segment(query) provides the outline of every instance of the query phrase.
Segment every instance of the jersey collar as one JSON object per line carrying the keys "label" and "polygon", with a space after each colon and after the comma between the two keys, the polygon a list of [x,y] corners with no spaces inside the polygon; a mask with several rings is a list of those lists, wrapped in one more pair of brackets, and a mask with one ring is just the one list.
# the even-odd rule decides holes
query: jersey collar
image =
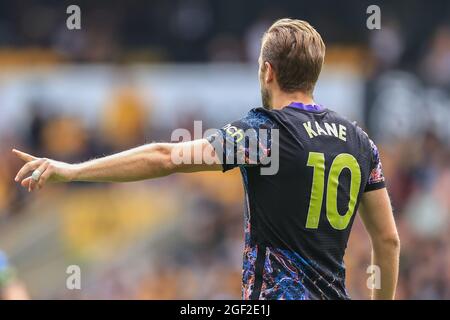
{"label": "jersey collar", "polygon": [[288,106],[303,110],[308,111],[316,112],[320,112],[324,110],[324,107],[320,105],[312,104],[306,105],[302,103],[298,102],[293,102]]}

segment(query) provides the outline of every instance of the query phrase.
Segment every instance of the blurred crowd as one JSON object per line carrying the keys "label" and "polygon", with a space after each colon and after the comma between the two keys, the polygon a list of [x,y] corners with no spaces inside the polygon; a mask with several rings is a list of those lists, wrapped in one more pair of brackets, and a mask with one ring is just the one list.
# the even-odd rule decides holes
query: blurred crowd
{"label": "blurred crowd", "polygon": [[[195,0],[156,0],[150,2],[141,0],[127,1],[114,0],[107,3],[84,0],[76,1],[81,10],[82,32],[68,32],[65,23],[68,16],[66,9],[70,1],[44,0],[35,1],[17,0],[0,2],[0,46],[10,49],[28,47],[53,50],[70,61],[91,62],[165,61],[199,62],[210,61],[254,61],[259,49],[260,34],[278,17],[300,17],[311,22],[323,35],[327,45],[358,44],[368,41],[369,35],[366,28],[366,8],[373,3],[368,0],[347,0],[339,3],[322,0],[307,2],[287,0],[283,1],[257,0],[241,1],[237,0],[219,1]],[[450,16],[450,6],[447,0],[434,0],[432,4],[425,0],[408,0],[388,1],[384,0],[376,2],[382,9],[383,27],[390,30],[382,37],[373,40],[386,63],[401,55],[402,65],[411,66],[419,56],[428,51],[431,35],[439,24],[448,23]],[[445,77],[447,69],[427,69],[433,76]],[[440,43],[440,52],[431,53],[438,56],[444,52],[445,43]],[[433,57],[425,63],[435,65]]]}
{"label": "blurred crowd", "polygon": [[[80,1],[85,31],[69,37],[64,22],[65,16],[58,15],[59,1],[44,1],[31,6],[24,1],[0,2],[0,48],[12,48],[24,50],[28,47],[41,47],[55,52],[69,62],[173,62],[256,61],[261,34],[274,17],[293,16],[311,20],[323,35],[328,46],[358,45],[368,49],[370,68],[363,70],[366,79],[364,121],[362,125],[378,144],[402,242],[401,265],[398,295],[399,299],[450,299],[450,125],[450,27],[445,22],[450,16],[450,2],[402,1],[386,4],[382,30],[371,32],[356,26],[365,25],[365,1],[347,1],[343,3],[319,1],[312,2],[289,1],[278,3],[263,1],[189,1],[153,1],[146,4],[131,0],[124,7],[112,1],[107,11],[89,1]],[[125,197],[134,204],[123,219],[115,221],[102,220],[97,224],[108,238],[111,229],[117,228],[119,243],[126,235],[116,221],[128,222],[128,230],[134,232],[139,224],[154,225],[162,233],[148,243],[141,238],[130,240],[129,255],[116,253],[114,262],[90,273],[89,284],[81,292],[56,289],[46,296],[52,298],[66,297],[83,298],[194,299],[239,298],[243,239],[243,192],[238,171],[225,174],[178,175],[133,186],[134,193],[145,192],[145,197],[161,199],[158,207],[139,198],[134,201],[121,185],[98,186],[78,184],[47,190],[40,211],[51,211],[56,200],[65,199],[70,204],[72,195],[87,191],[100,212],[112,210],[107,203]],[[10,155],[10,147],[19,147],[32,153],[71,162],[76,162],[170,136],[172,128],[156,129],[151,125],[149,112],[158,112],[144,105],[136,92],[127,88],[115,92],[94,125],[88,127],[83,120],[63,113],[48,114],[42,101],[30,102],[27,126],[12,130],[0,139],[0,230],[4,230],[20,217],[32,214],[32,207],[37,200],[12,182],[20,163]],[[368,298],[366,267],[370,264],[370,244],[361,223],[357,218],[346,255],[348,291],[353,298]],[[88,246],[98,238],[75,228],[70,234],[59,235],[58,241],[77,243],[66,248],[70,257],[87,264],[96,254],[80,254],[79,247]],[[389,81],[397,80],[400,73],[409,75],[400,79],[403,84],[414,78],[415,90],[400,88],[393,92]],[[162,220],[147,221],[138,214],[153,212]],[[188,119],[200,119],[199,114],[186,115],[180,126],[190,127]],[[381,106],[390,110],[389,115],[380,115]],[[172,207],[175,216],[168,220],[169,212],[165,207]],[[75,222],[68,219],[64,230],[72,230],[70,224]],[[90,210],[74,209],[82,216]],[[111,243],[102,243],[101,248],[114,247]],[[115,195],[101,201],[108,191]],[[17,280],[26,276],[16,271]],[[28,237],[25,232],[17,237]],[[35,298],[42,297],[35,291]]]}

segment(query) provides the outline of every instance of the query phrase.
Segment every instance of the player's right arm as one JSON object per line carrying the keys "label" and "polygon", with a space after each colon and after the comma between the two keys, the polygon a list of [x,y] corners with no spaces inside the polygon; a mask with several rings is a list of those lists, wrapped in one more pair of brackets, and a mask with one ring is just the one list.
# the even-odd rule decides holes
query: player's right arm
{"label": "player's right arm", "polygon": [[[13,153],[21,159],[26,162],[16,175],[15,180],[30,191],[42,188],[46,183],[79,181],[90,182],[128,182],[161,177],[180,172],[215,171],[226,171],[241,165],[259,165],[262,159],[269,159],[271,136],[268,132],[266,139],[260,139],[256,130],[266,127],[269,132],[273,125],[270,120],[259,112],[252,110],[246,117],[225,126],[207,138],[177,143],[156,143],[148,144],[111,155],[77,164],[71,164],[44,158],[36,157],[13,148]],[[247,153],[251,154],[244,130],[252,129],[258,145],[264,152],[255,159],[247,157]],[[33,179],[33,173],[37,171],[39,175]],[[243,162],[237,161],[241,155]]]}
{"label": "player's right arm", "polygon": [[381,287],[372,289],[372,299],[381,300],[394,299],[398,277],[399,265],[400,242],[388,194],[386,188],[380,189],[364,193],[361,200],[360,207],[360,215],[371,240],[372,248],[372,265],[380,267]]}
{"label": "player's right arm", "polygon": [[[92,182],[129,182],[166,176],[178,172],[213,171],[222,170],[222,166],[212,146],[206,138],[192,141],[176,143],[154,143],[141,146],[108,156],[76,164],[71,164],[44,158],[36,157],[15,149],[13,153],[26,162],[16,175],[15,180],[30,191],[42,188],[46,183],[79,181]],[[32,174],[36,169],[41,174],[36,180],[32,179]]]}

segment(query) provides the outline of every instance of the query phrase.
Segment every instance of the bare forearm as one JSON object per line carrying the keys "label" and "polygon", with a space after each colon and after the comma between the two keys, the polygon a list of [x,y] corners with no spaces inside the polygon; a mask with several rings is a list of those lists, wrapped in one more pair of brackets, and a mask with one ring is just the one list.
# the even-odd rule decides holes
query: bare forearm
{"label": "bare forearm", "polygon": [[372,255],[372,264],[379,267],[381,280],[380,287],[372,289],[372,299],[379,300],[390,300],[395,298],[395,294],[397,283],[399,268],[399,260],[400,246],[398,241],[377,244],[374,243]]}
{"label": "bare forearm", "polygon": [[[176,143],[157,143],[142,146],[109,156],[77,164],[70,164],[45,158],[39,158],[15,149],[11,151],[26,162],[16,175],[15,180],[30,191],[40,189],[49,183],[79,181],[94,182],[127,182],[155,178],[165,176],[175,172],[189,172],[222,170],[222,164],[203,160],[203,154],[210,155],[214,160],[218,160],[213,148],[206,138],[192,141]],[[201,162],[197,161],[197,154],[202,155]]]}
{"label": "bare forearm", "polygon": [[375,282],[380,284],[379,288],[375,287],[372,291],[372,299],[386,300],[395,298],[395,294],[397,282],[399,265],[400,242],[389,197],[386,188],[380,189],[364,193],[361,200],[360,215],[366,229],[370,237],[373,249],[372,256],[372,264],[379,269],[380,272],[374,275],[382,278]]}
{"label": "bare forearm", "polygon": [[159,177],[167,175],[171,173],[170,160],[170,144],[149,144],[105,157],[85,162],[80,164],[74,165],[74,176],[72,181],[105,182],[124,182],[135,181]]}

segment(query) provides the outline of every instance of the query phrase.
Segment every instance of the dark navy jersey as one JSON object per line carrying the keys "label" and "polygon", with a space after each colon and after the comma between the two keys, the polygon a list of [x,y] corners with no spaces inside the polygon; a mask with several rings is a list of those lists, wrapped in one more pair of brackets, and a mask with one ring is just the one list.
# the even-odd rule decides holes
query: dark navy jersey
{"label": "dark navy jersey", "polygon": [[[294,103],[280,110],[252,109],[244,118],[227,125],[208,139],[222,157],[224,171],[239,167],[242,173],[245,190],[245,243],[243,269],[243,299],[349,299],[345,286],[345,270],[343,259],[349,236],[361,196],[365,192],[385,187],[377,148],[361,128],[334,112],[319,106]],[[262,172],[270,167],[274,170]],[[252,152],[256,145],[257,152]]]}

